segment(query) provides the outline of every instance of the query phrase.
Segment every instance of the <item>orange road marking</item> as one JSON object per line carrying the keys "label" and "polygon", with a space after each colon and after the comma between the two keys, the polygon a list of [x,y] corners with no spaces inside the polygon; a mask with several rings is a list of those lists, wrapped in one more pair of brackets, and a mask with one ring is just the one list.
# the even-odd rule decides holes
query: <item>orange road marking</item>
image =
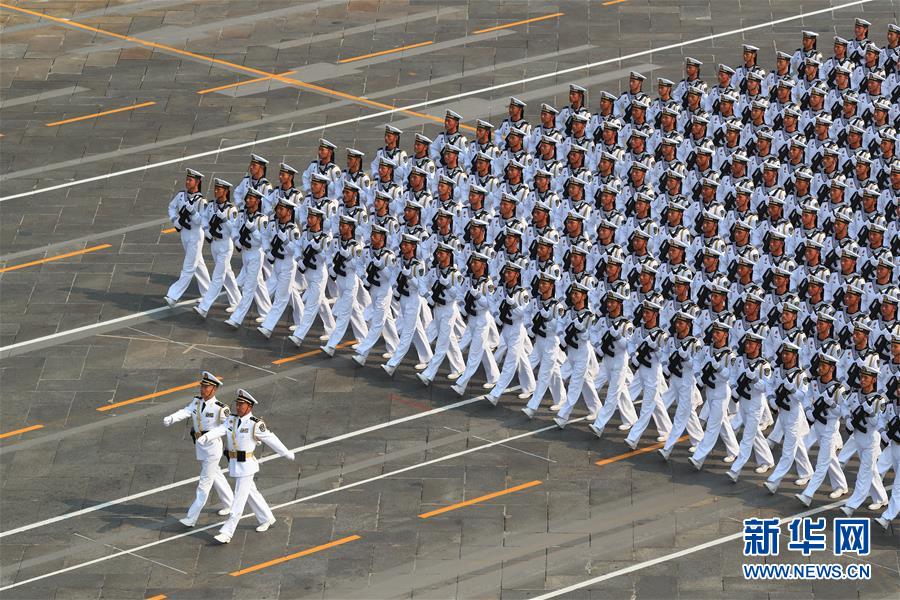
{"label": "orange road marking", "polygon": [[111,247],[111,244],[103,244],[91,247],[81,250],[50,257],[16,265],[0,269],[0,273],[3,273],[41,264],[93,252]]}
{"label": "orange road marking", "polygon": [[339,64],[347,63],[374,57],[390,54],[433,44],[433,41],[427,41],[391,49],[344,59],[338,61]]}
{"label": "orange road marking", "polygon": [[168,597],[166,595],[162,594],[155,596],[145,599],[148,600],[164,600]]}
{"label": "orange road marking", "polygon": [[68,119],[45,124],[47,127],[51,127],[85,120],[97,118],[108,115],[133,110],[140,108],[151,106],[156,104],[155,100],[133,105],[126,107],[115,109]]}
{"label": "orange road marking", "polygon": [[625,2],[628,0],[612,0],[602,3],[602,6],[609,6]]}
{"label": "orange road marking", "polygon": [[420,518],[425,519],[448,512],[515,492],[530,488],[542,484],[542,481],[537,480],[485,495],[469,500],[448,506],[418,515]]}
{"label": "orange road marking", "polygon": [[560,12],[515,22],[479,30],[473,32],[473,34],[477,34],[486,33],[507,28],[515,27],[516,26],[545,20],[561,16],[562,16],[566,13]]}
{"label": "orange road marking", "polygon": [[[68,19],[56,17],[43,13],[0,2],[0,7],[56,22],[63,25],[105,35],[138,44],[147,47],[158,49],[226,67],[268,79],[273,79],[299,87],[319,92],[329,96],[345,99],[354,102],[385,110],[396,110],[395,106],[390,105],[277,74],[269,73],[258,69],[203,55],[166,45],[144,40],[79,23]],[[442,123],[442,118],[410,110],[399,110],[399,112]]]}
{"label": "orange road marking", "polygon": [[196,381],[179,386],[144,395],[119,402],[99,407],[95,410],[102,412],[114,409],[119,407],[128,405],[165,395],[191,388],[199,385],[199,381]]}
{"label": "orange road marking", "polygon": [[177,230],[173,227],[171,228],[164,229],[160,232],[163,234],[168,234],[175,233]]}
{"label": "orange road marking", "polygon": [[[655,444],[619,455],[597,461],[595,464],[599,466],[603,466],[634,456],[654,451],[654,450],[662,448],[665,444],[665,442]],[[689,436],[685,435],[678,439],[678,443],[688,439]]]}
{"label": "orange road marking", "polygon": [[[276,360],[271,363],[278,366],[286,363],[316,355],[324,352],[320,349],[314,350]],[[344,348],[353,344],[357,343],[354,339],[353,341],[349,341],[338,344],[335,348],[337,349]]]}
{"label": "orange road marking", "polygon": [[[197,91],[196,93],[201,95],[232,88],[273,79],[273,76],[262,77],[235,83]],[[281,77],[293,74],[297,71],[290,70],[276,75]]]}
{"label": "orange road marking", "polygon": [[21,434],[40,429],[44,427],[44,425],[37,424],[39,425],[35,425],[0,434],[0,439],[6,438]]}
{"label": "orange road marking", "polygon": [[230,576],[236,577],[295,559],[316,553],[357,540],[362,538],[358,535],[352,535],[347,537],[343,538],[305,550],[268,561],[243,569],[229,573]]}

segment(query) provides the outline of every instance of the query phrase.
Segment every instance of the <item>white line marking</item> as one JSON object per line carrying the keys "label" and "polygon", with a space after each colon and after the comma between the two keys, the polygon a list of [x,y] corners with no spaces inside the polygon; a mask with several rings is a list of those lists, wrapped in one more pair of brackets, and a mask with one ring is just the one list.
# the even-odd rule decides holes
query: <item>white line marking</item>
{"label": "white line marking", "polygon": [[[373,477],[348,484],[276,505],[270,507],[273,511],[342,491],[354,488],[379,480],[394,476],[423,467],[432,465],[512,441],[548,431],[557,429],[556,424],[469,449],[399,469]],[[0,588],[0,592],[25,585],[57,575],[73,571],[78,569],[137,552],[159,545],[221,526],[226,521],[221,521],[166,538],[145,544],[130,550],[123,550],[113,554],[80,563],[61,569],[14,583]],[[253,516],[252,512],[242,516],[241,520]],[[569,422],[574,423],[586,419],[582,417]],[[471,399],[469,402],[483,398],[483,396],[476,399]],[[266,458],[273,458],[278,456],[274,455]]]}
{"label": "white line marking", "polygon": [[[552,463],[556,463],[557,461],[526,451],[504,444],[500,444],[502,447],[537,458]],[[491,442],[493,440],[474,435],[468,432],[444,426],[443,428],[456,433],[464,434],[469,433],[471,438],[481,441]]]}
{"label": "white line marking", "polygon": [[127,323],[128,321],[172,310],[179,307],[189,306],[198,303],[200,299],[194,299],[177,303],[172,307],[164,306],[132,314],[109,320],[59,332],[6,346],[0,347],[0,358],[4,357],[7,353],[33,345],[58,338],[121,323]]}
{"label": "white line marking", "polygon": [[[0,533],[0,539],[6,537],[102,510],[117,505],[154,494],[197,482],[200,477],[193,477],[120,498],[30,524],[22,526]],[[296,453],[302,452],[380,430],[392,426],[430,416],[478,402],[484,399],[485,395],[481,395],[427,411],[410,415],[343,434],[292,449]],[[274,454],[260,459],[260,463],[273,460],[279,456]],[[223,473],[227,473],[227,469],[219,469]],[[508,391],[518,390],[517,386]]]}
{"label": "white line marking", "polygon": [[709,35],[634,53],[526,78],[466,92],[343,120],[323,125],[221,148],[105,174],[20,193],[0,198],[0,202],[41,194],[57,190],[129,174],[214,155],[305,134],[322,131],[366,120],[376,119],[399,112],[411,110],[513,86],[517,86],[536,81],[625,61],[635,58],[665,52],[686,46],[776,25],[791,21],[868,3],[875,0],[857,0],[847,3],[728,31]]}
{"label": "white line marking", "polygon": [[[536,597],[532,600],[547,600],[600,583],[610,579],[688,555],[738,539],[744,535],[743,531],[712,540],[708,542],[636,564],[575,584]],[[821,507],[786,517],[780,518],[780,524],[784,524],[791,520],[821,513],[843,506],[844,501],[838,501]]]}
{"label": "white line marking", "polygon": [[137,554],[131,551],[124,550],[113,545],[107,544],[93,539],[73,531],[73,535],[74,535],[94,543],[97,543],[104,546],[118,551],[125,552],[130,555],[147,561],[157,565],[162,566],[185,575],[189,574],[186,572],[171,566]]}

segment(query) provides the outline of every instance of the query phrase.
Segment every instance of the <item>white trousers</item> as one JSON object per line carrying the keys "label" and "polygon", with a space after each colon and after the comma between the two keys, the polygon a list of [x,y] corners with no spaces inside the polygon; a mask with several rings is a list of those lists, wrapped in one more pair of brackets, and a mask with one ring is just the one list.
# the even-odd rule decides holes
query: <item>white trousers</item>
{"label": "white trousers", "polygon": [[881,517],[891,522],[900,512],[900,444],[892,442],[884,451],[890,454],[894,472],[894,478],[890,501],[886,510]]}
{"label": "white trousers", "polygon": [[819,448],[814,472],[803,494],[809,497],[813,496],[824,481],[826,474],[830,477],[831,484],[833,489],[847,489],[846,478],[838,462],[835,447],[835,434],[838,429],[840,420],[836,417],[827,420],[825,425],[816,420],[809,434],[818,442]]}
{"label": "white trousers", "polygon": [[602,431],[618,409],[622,423],[630,427],[637,421],[637,415],[630,395],[628,381],[629,372],[626,365],[628,357],[624,352],[620,355],[614,356],[603,356],[599,363],[598,374],[594,382],[595,389],[601,389],[605,383],[607,387],[606,397],[594,423],[594,427]]}
{"label": "white trousers", "polygon": [[775,461],[761,427],[761,422],[763,418],[763,407],[765,403],[765,397],[759,394],[752,394],[750,399],[742,399],[738,402],[743,428],[739,452],[729,471],[735,474],[739,474],[744,466],[750,459],[751,453],[755,452],[757,465],[774,465]]}
{"label": "white trousers", "polygon": [[230,507],[233,502],[233,494],[224,474],[219,467],[220,459],[201,461],[201,470],[195,498],[187,513],[187,518],[195,524],[208,499],[210,491],[214,488],[223,505]]}
{"label": "white trousers", "polygon": [[367,321],[368,327],[368,333],[362,341],[356,351],[365,358],[383,335],[387,352],[393,353],[399,342],[399,338],[391,305],[392,288],[385,284],[379,287],[373,286],[370,290],[371,305],[365,309],[369,316]]}
{"label": "white trousers", "polygon": [[696,387],[693,375],[686,375],[682,377],[671,377],[667,393],[673,396],[673,401],[677,401],[676,408],[671,428],[663,450],[668,452],[672,450],[683,432],[687,429],[691,446],[695,446],[700,443],[704,433],[695,409],[701,403],[700,394]]}
{"label": "white trousers", "polygon": [[782,441],[782,452],[778,462],[768,479],[771,484],[779,485],[791,468],[796,464],[798,478],[807,479],[812,476],[813,471],[803,439],[805,432],[806,421],[802,406],[796,402],[792,402],[790,410],[779,409],[776,426],[779,426],[783,436]]}
{"label": "white trousers", "polygon": [[387,365],[395,368],[402,362],[411,345],[415,344],[420,362],[428,363],[433,355],[425,334],[425,327],[422,322],[421,315],[422,298],[410,291],[411,296],[404,296],[400,302],[400,312],[398,320],[398,330],[400,337],[398,345]]}
{"label": "white trousers", "polygon": [[209,310],[224,287],[229,306],[235,306],[239,303],[241,296],[231,264],[231,259],[234,249],[233,245],[230,240],[217,240],[210,243],[211,252],[214,262],[214,267],[211,277],[209,286],[198,307],[205,311]]}
{"label": "white trousers", "polygon": [[534,411],[538,409],[544,396],[549,388],[554,405],[562,401],[565,392],[561,374],[559,342],[558,337],[548,333],[546,337],[536,336],[529,359],[532,370],[537,368],[538,372],[532,397],[526,406]]}
{"label": "white trousers", "polygon": [[491,336],[491,330],[486,312],[481,312],[469,318],[467,330],[470,340],[465,370],[454,384],[465,390],[468,383],[477,371],[480,365],[484,362],[486,382],[495,383],[499,375],[499,370],[492,352],[488,346]]}
{"label": "white trousers", "polygon": [[726,412],[731,399],[730,387],[724,381],[715,388],[706,387],[706,398],[707,418],[705,432],[693,456],[695,460],[702,464],[715,446],[720,437],[726,448],[726,455],[736,457],[740,450],[739,445]]}
{"label": "white trousers", "polygon": [[355,273],[351,273],[346,276],[338,277],[338,298],[334,305],[333,310],[335,325],[328,340],[327,345],[334,348],[342,341],[348,325],[351,325],[356,340],[364,340],[368,333],[368,329],[363,316],[363,309],[357,300],[357,295],[359,284],[359,280]]}
{"label": "white trousers", "polygon": [[518,373],[519,384],[523,392],[533,392],[535,385],[535,381],[528,355],[525,350],[526,334],[521,320],[504,326],[500,335],[506,346],[506,353],[501,371],[495,386],[491,391],[489,395],[495,398],[499,398],[511,384],[514,376]]}
{"label": "white trousers", "polygon": [[640,366],[629,388],[629,393],[632,399],[636,398],[638,394],[642,392],[642,399],[641,410],[637,420],[632,427],[625,441],[636,444],[648,426],[651,418],[655,420],[659,436],[668,436],[672,426],[671,421],[661,402],[661,369],[659,363],[654,361],[651,367]]}
{"label": "white trousers", "polygon": [[205,239],[202,235],[192,236],[186,236],[182,233],[181,240],[185,254],[179,278],[169,287],[166,295],[177,302],[187,289],[192,280],[196,277],[199,290],[201,296],[206,294],[210,283],[210,277],[202,255],[202,250]]}
{"label": "white trousers", "polygon": [[557,414],[558,418],[567,421],[579,398],[584,398],[589,414],[597,414],[601,408],[601,403],[593,382],[596,367],[595,363],[594,352],[588,341],[579,342],[580,348],[569,348],[566,354],[566,362],[562,370],[563,378],[568,374],[568,383],[565,399]]}
{"label": "white trousers", "polygon": [[433,311],[434,317],[432,323],[436,329],[436,342],[433,355],[422,375],[430,380],[434,379],[445,358],[449,360],[453,372],[460,373],[465,369],[465,365],[455,332],[455,328],[459,315],[456,303],[451,303],[446,305],[436,306]]}
{"label": "white trousers", "polygon": [[330,335],[330,332],[334,329],[335,323],[331,308],[325,298],[325,279],[321,277],[314,279],[307,278],[307,287],[303,299],[303,307],[300,321],[295,320],[295,330],[293,335],[301,340],[305,338],[317,316],[321,317],[326,334]]}
{"label": "white trousers", "polygon": [[242,297],[237,307],[230,317],[231,322],[242,323],[255,299],[257,310],[264,318],[271,308],[271,302],[266,289],[266,285],[262,272],[262,250],[245,250],[241,252],[243,260],[243,279],[241,291]]}
{"label": "white trousers", "polygon": [[876,465],[880,450],[880,443],[879,434],[874,425],[868,428],[869,432],[854,431],[853,436],[857,445],[860,463],[852,495],[845,504],[852,509],[857,509],[870,495],[874,503],[883,503],[887,501],[887,495],[880,475]]}
{"label": "white trousers", "polygon": [[221,528],[219,532],[231,538],[235,531],[247,503],[248,502],[260,525],[274,520],[274,516],[268,504],[256,487],[253,475],[235,478],[234,497],[231,506],[231,513]]}
{"label": "white trousers", "polygon": [[297,293],[294,275],[294,261],[285,259],[285,263],[274,269],[269,281],[274,281],[273,290],[272,305],[266,316],[261,326],[271,331],[274,330],[287,307]]}

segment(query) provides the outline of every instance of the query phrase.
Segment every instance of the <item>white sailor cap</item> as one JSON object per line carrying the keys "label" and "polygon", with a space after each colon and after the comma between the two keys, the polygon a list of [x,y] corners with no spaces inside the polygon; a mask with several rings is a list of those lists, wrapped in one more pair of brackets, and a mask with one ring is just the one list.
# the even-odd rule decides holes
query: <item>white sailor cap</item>
{"label": "white sailor cap", "polygon": [[511,105],[518,106],[524,108],[527,106],[527,103],[515,97],[510,97],[509,104]]}
{"label": "white sailor cap", "polygon": [[412,198],[407,198],[404,207],[406,209],[422,210],[423,206],[420,202]]}
{"label": "white sailor cap", "polygon": [[325,214],[323,210],[317,207],[313,206],[309,206],[307,209],[307,216],[315,216],[320,218],[324,218]]}
{"label": "white sailor cap", "polygon": [[894,23],[890,23],[888,26],[888,31],[894,33],[900,34],[900,26],[897,25],[899,24]]}
{"label": "white sailor cap", "polygon": [[381,155],[379,159],[379,166],[385,166],[394,169],[397,167],[397,163],[393,160],[385,155]]}
{"label": "white sailor cap", "polygon": [[263,196],[262,192],[256,188],[252,187],[249,187],[245,195],[246,196],[253,196],[258,198],[262,198]]}
{"label": "white sailor cap", "polygon": [[450,244],[444,241],[439,241],[436,247],[436,251],[448,253],[452,255],[456,249]]}
{"label": "white sailor cap", "polygon": [[555,147],[558,142],[556,138],[550,135],[542,134],[540,139],[540,143],[544,143],[549,144]]}
{"label": "white sailor cap", "polygon": [[244,402],[253,406],[257,405],[258,401],[246,390],[242,388],[237,391],[236,398],[236,402]]}
{"label": "white sailor cap", "polygon": [[591,287],[587,285],[586,281],[580,281],[576,280],[571,283],[569,290],[569,293],[576,291],[580,293],[586,294],[590,293]]}
{"label": "white sailor cap", "polygon": [[730,331],[733,326],[732,318],[728,315],[723,315],[714,320],[711,324],[711,327],[714,329],[724,331]]}
{"label": "white sailor cap", "polygon": [[521,128],[517,127],[511,127],[507,133],[507,137],[513,135],[521,137],[525,138],[526,134]]}
{"label": "white sailor cap", "polygon": [[296,210],[297,206],[296,202],[290,198],[282,196],[278,201],[275,206],[282,206],[288,208],[292,210]]}
{"label": "white sailor cap", "polygon": [[659,267],[659,263],[656,259],[650,258],[640,262],[641,271],[649,274],[656,275],[658,272]]}
{"label": "white sailor cap", "polygon": [[455,188],[457,182],[453,178],[443,174],[439,178],[439,183],[447,185]]}
{"label": "white sailor cap", "polygon": [[489,226],[488,222],[483,219],[477,218],[473,218],[469,220],[468,225],[469,228],[474,227],[480,227],[485,229]]}
{"label": "white sailor cap", "polygon": [[507,202],[517,204],[519,200],[517,196],[514,195],[507,192],[503,192],[500,197],[501,202]]}
{"label": "white sailor cap", "polygon": [[185,171],[186,175],[187,176],[198,179],[203,179],[204,175],[200,172],[196,170],[191,168],[187,168]]}
{"label": "white sailor cap", "polygon": [[730,292],[729,280],[723,275],[712,277],[707,283],[707,286],[711,293],[726,294]]}
{"label": "white sailor cap", "polygon": [[588,90],[584,87],[573,83],[569,85],[570,92],[577,92],[582,94],[586,94]]}
{"label": "white sailor cap", "polygon": [[[720,103],[725,102],[736,103],[739,98],[737,92],[730,88],[728,88],[722,92],[719,97]],[[730,119],[727,123],[735,123],[740,124],[740,120],[736,119]]]}
{"label": "white sailor cap", "polygon": [[513,270],[518,272],[522,272],[522,266],[519,262],[511,260],[507,260],[503,266],[503,271],[509,270]]}
{"label": "white sailor cap", "polygon": [[213,385],[217,387],[222,386],[222,381],[214,375],[208,371],[203,371],[201,375],[200,385]]}
{"label": "white sailor cap", "polygon": [[735,70],[731,67],[721,62],[718,66],[718,71],[726,73],[730,75],[734,75],[735,74]]}
{"label": "white sailor cap", "polygon": [[761,287],[755,284],[751,284],[746,287],[744,291],[743,298],[745,302],[751,301],[761,303],[764,301],[764,293]]}
{"label": "white sailor cap", "polygon": [[845,46],[849,45],[849,41],[846,39],[840,36],[834,36],[833,41],[835,45],[841,45]]}
{"label": "white sailor cap", "polygon": [[347,224],[355,226],[358,225],[358,221],[353,216],[345,214],[341,214],[339,220],[339,222],[342,224],[346,223]]}
{"label": "white sailor cap", "polygon": [[642,95],[637,95],[633,98],[630,107],[635,108],[644,109],[644,110],[648,109],[651,103],[649,97],[645,95],[641,94]]}
{"label": "white sailor cap", "polygon": [[259,164],[264,165],[268,165],[269,161],[265,158],[257,154],[250,154],[250,162]]}
{"label": "white sailor cap", "polygon": [[589,118],[590,118],[588,114],[583,112],[577,112],[572,115],[573,122],[580,122],[585,123],[589,122]]}
{"label": "white sailor cap", "polygon": [[570,249],[570,253],[575,254],[586,256],[589,254],[589,249],[580,244],[573,244]]}
{"label": "white sailor cap", "polygon": [[365,153],[357,149],[353,148],[346,148],[347,155],[350,156],[361,158],[365,156]]}
{"label": "white sailor cap", "polygon": [[435,213],[435,217],[441,217],[448,218],[452,219],[454,217],[454,213],[441,205]]}
{"label": "white sailor cap", "polygon": [[877,376],[880,374],[881,368],[881,358],[876,354],[870,354],[861,361],[859,365],[860,371],[867,374]]}
{"label": "white sailor cap", "polygon": [[819,352],[819,356],[820,362],[824,362],[830,364],[835,365],[839,362],[839,358],[841,354],[841,348],[836,342],[828,342],[823,346]]}
{"label": "white sailor cap", "polygon": [[781,302],[781,310],[785,311],[796,312],[794,313],[800,312],[801,308],[801,303],[798,296],[795,294],[787,294]]}
{"label": "white sailor cap", "polygon": [[780,351],[783,352],[788,351],[796,353],[800,351],[800,346],[795,343],[791,340],[787,338],[782,340],[780,347]]}
{"label": "white sailor cap", "polygon": [[533,177],[535,178],[539,177],[551,179],[553,176],[551,172],[544,168],[537,168],[534,172]]}
{"label": "white sailor cap", "polygon": [[370,234],[375,234],[377,233],[386,236],[389,232],[387,228],[377,223],[372,223],[370,227]]}
{"label": "white sailor cap", "polygon": [[822,63],[814,56],[809,56],[804,59],[804,67],[820,67]]}
{"label": "white sailor cap", "polygon": [[[327,184],[331,181],[327,176],[323,174],[318,172],[311,173],[310,180],[312,181],[316,181]],[[286,171],[290,173],[292,171]]]}
{"label": "white sailor cap", "polygon": [[646,76],[636,71],[631,71],[629,75],[630,79],[633,79],[643,81],[646,79]]}
{"label": "white sailor cap", "polygon": [[859,26],[863,27],[868,28],[871,26],[871,22],[862,18],[856,18],[855,21],[855,26]]}
{"label": "white sailor cap", "polygon": [[619,131],[623,128],[623,124],[619,119],[615,118],[611,118],[603,121],[603,128],[610,129],[615,131]]}
{"label": "white sailor cap", "polygon": [[336,145],[325,138],[320,138],[319,141],[319,147],[321,147],[329,149],[333,151],[336,150],[337,146]]}
{"label": "white sailor cap", "polygon": [[540,107],[541,112],[547,112],[555,115],[559,112],[556,108],[551,105],[546,103],[542,103]]}
{"label": "white sailor cap", "polygon": [[776,59],[779,60],[788,61],[792,58],[790,54],[783,51],[777,51],[776,54]]}
{"label": "white sailor cap", "polygon": [[460,148],[453,144],[449,143],[445,143],[441,149],[441,153],[452,152],[458,154],[462,152]]}
{"label": "white sailor cap", "polygon": [[736,260],[737,260],[738,265],[743,265],[753,267],[757,264],[759,257],[759,253],[754,249],[745,252],[738,255]]}
{"label": "white sailor cap", "polygon": [[829,305],[825,305],[820,308],[816,313],[816,317],[817,321],[822,321],[835,322],[835,311],[833,307]]}
{"label": "white sailor cap", "polygon": [[645,309],[653,310],[657,311],[661,310],[664,302],[664,299],[660,293],[652,292],[646,296],[643,301],[642,306]]}
{"label": "white sailor cap", "polygon": [[399,136],[403,133],[399,128],[393,125],[389,124],[385,124],[385,133],[387,133]]}
{"label": "white sailor cap", "polygon": [[809,30],[803,30],[801,35],[805,38],[816,38],[820,35],[817,32]]}
{"label": "white sailor cap", "polygon": [[415,143],[421,143],[425,145],[429,145],[434,142],[429,138],[423,134],[417,133],[415,136]]}
{"label": "white sailor cap", "polygon": [[617,97],[609,91],[604,90],[600,92],[600,99],[602,100],[606,100],[611,102],[615,102],[617,99]]}
{"label": "white sailor cap", "polygon": [[550,205],[545,200],[541,199],[536,199],[532,208],[532,213],[537,210],[546,212],[550,212],[552,209]]}
{"label": "white sailor cap", "polygon": [[748,80],[762,81],[765,75],[765,73],[761,70],[753,69],[748,72],[747,76],[746,76]]}
{"label": "white sailor cap", "polygon": [[507,162],[506,169],[510,168],[510,167],[519,169],[520,170],[524,170],[525,168],[524,164],[517,159],[513,158]]}
{"label": "white sailor cap", "polygon": [[747,52],[756,53],[759,51],[759,48],[753,45],[747,44],[743,44],[742,47],[743,52]]}
{"label": "white sailor cap", "polygon": [[607,300],[616,300],[621,302],[627,300],[630,291],[628,285],[623,281],[616,281],[610,286],[605,295]]}
{"label": "white sailor cap", "polygon": [[229,182],[220,178],[214,178],[214,187],[221,187],[226,189],[230,189],[234,186]]}
{"label": "white sailor cap", "polygon": [[393,200],[392,196],[386,192],[380,189],[376,189],[374,193],[374,200],[384,200],[389,202]]}
{"label": "white sailor cap", "polygon": [[291,174],[297,174],[298,170],[286,163],[282,162],[279,166],[279,171]]}
{"label": "white sailor cap", "polygon": [[755,341],[760,342],[764,341],[766,331],[763,325],[755,325],[749,327],[744,334],[743,339],[747,340],[747,339]]}
{"label": "white sailor cap", "polygon": [[482,196],[486,196],[488,192],[485,188],[477,184],[473,184],[469,186],[468,190],[470,194],[473,192]]}
{"label": "white sailor cap", "polygon": [[401,243],[419,244],[421,240],[415,235],[408,233],[403,233],[401,237]]}
{"label": "white sailor cap", "polygon": [[358,193],[362,191],[361,187],[353,181],[348,180],[344,180],[343,185],[343,189],[346,190],[348,189],[356,191]]}
{"label": "white sailor cap", "polygon": [[458,121],[462,120],[463,117],[458,113],[452,110],[448,109],[445,113],[445,117],[447,117]]}
{"label": "white sailor cap", "polygon": [[675,85],[673,81],[669,79],[661,77],[660,77],[656,79],[659,86],[673,87]]}
{"label": "white sailor cap", "polygon": [[684,61],[686,65],[695,66],[699,67],[703,65],[703,62],[695,58],[688,56],[689,57],[685,57]]}
{"label": "white sailor cap", "polygon": [[570,177],[566,182],[567,186],[570,185],[575,185],[583,188],[587,185],[584,179],[580,177]]}
{"label": "white sailor cap", "polygon": [[494,125],[491,123],[485,120],[481,119],[477,119],[476,123],[476,127],[479,128],[490,130],[494,130]]}

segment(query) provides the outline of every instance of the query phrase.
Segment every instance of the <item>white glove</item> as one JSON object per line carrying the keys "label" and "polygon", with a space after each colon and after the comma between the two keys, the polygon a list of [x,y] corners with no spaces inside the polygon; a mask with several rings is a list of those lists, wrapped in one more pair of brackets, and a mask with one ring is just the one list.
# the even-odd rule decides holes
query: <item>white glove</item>
{"label": "white glove", "polygon": [[172,425],[174,421],[173,417],[169,416],[167,416],[163,418],[163,422],[164,426],[168,427]]}
{"label": "white glove", "polygon": [[206,433],[198,438],[196,438],[196,443],[201,445],[206,443],[210,440],[209,439]]}
{"label": "white glove", "polygon": [[295,459],[295,454],[294,452],[290,452],[286,458],[290,459],[288,460],[294,461]]}

